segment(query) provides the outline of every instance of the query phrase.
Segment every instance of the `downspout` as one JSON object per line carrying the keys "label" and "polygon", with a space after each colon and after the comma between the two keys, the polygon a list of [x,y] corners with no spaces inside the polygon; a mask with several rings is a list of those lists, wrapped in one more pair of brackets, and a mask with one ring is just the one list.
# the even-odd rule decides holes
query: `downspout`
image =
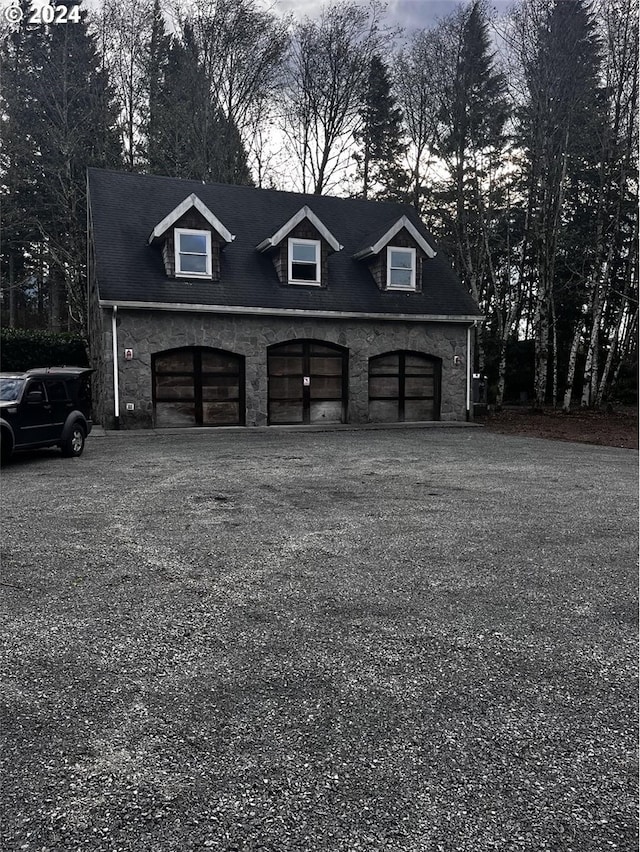
{"label": "downspout", "polygon": [[473,325],[468,326],[467,331],[466,362],[466,420],[470,422],[471,416],[471,375],[472,371],[471,354],[471,337]]}
{"label": "downspout", "polygon": [[112,314],[112,336],[113,358],[113,379],[114,401],[114,429],[118,430],[120,425],[119,416],[119,379],[118,375],[119,371],[118,356],[117,323],[117,306],[114,304]]}

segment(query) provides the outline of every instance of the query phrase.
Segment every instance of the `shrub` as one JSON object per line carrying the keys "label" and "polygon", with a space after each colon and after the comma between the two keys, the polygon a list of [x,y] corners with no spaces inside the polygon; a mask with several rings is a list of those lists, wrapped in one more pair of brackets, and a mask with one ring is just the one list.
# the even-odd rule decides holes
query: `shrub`
{"label": "shrub", "polygon": [[0,333],[0,370],[5,371],[13,371],[20,372],[37,367],[68,366],[89,366],[85,341],[79,336],[69,333],[57,333],[9,328],[1,328]]}

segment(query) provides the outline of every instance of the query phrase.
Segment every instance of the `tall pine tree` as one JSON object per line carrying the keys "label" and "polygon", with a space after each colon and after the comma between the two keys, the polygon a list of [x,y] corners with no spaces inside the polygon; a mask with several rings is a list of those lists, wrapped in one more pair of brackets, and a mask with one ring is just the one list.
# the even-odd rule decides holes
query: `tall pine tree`
{"label": "tall pine tree", "polygon": [[534,273],[535,287],[532,294],[533,324],[535,343],[535,399],[538,408],[545,404],[551,384],[555,403],[559,348],[557,314],[580,313],[579,282],[601,274],[597,267],[604,261],[602,208],[594,191],[600,179],[604,111],[603,95],[600,85],[601,52],[594,21],[583,0],[558,0],[546,11],[535,32],[533,49],[524,64],[527,98],[520,115],[520,136],[526,156],[525,175],[529,215],[528,250]]}
{"label": "tall pine tree", "polygon": [[[108,81],[92,35],[87,29],[86,12],[82,9],[79,22],[65,25],[37,25],[37,32],[23,23],[15,29],[9,42],[15,76],[5,95],[5,120],[9,135],[8,156],[12,162],[8,165],[16,190],[8,199],[4,209],[12,217],[19,216],[20,205],[25,209],[25,188],[31,186],[29,213],[30,244],[22,248],[23,258],[36,265],[41,285],[41,300],[48,313],[48,325],[53,331],[71,327],[86,328],[86,169],[88,165],[115,166],[120,164],[121,148],[116,127],[117,117]],[[81,4],[63,0],[58,4],[71,8]]]}
{"label": "tall pine tree", "polygon": [[362,188],[361,194],[365,198],[380,198],[400,200],[406,187],[400,159],[407,149],[402,139],[402,114],[391,91],[390,74],[381,56],[377,53],[372,56],[364,93],[363,105],[360,111],[361,126],[354,136],[359,149],[353,156],[356,161],[358,178]]}

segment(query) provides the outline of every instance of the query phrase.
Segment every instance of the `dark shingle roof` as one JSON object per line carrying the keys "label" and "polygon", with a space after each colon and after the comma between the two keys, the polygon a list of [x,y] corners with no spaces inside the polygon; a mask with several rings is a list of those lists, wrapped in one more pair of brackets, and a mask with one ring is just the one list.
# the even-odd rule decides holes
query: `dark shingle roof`
{"label": "dark shingle roof", "polygon": [[[270,309],[461,316],[480,316],[478,308],[440,251],[434,259],[424,259],[423,293],[380,292],[365,262],[353,260],[353,254],[386,230],[394,220],[405,214],[434,247],[435,242],[411,207],[389,203],[292,193],[221,184],[204,184],[197,181],[89,169],[89,190],[99,296],[105,302],[146,302],[233,306]],[[222,250],[220,281],[167,278],[159,249],[147,244],[154,227],[193,192],[237,238]],[[280,284],[270,257],[255,248],[307,204],[345,248],[329,256],[329,283],[326,289]]]}

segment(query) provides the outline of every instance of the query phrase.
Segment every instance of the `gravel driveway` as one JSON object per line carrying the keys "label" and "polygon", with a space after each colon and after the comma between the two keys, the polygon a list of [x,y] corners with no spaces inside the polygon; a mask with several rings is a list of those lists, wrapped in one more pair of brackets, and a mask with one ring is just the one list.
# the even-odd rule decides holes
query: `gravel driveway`
{"label": "gravel driveway", "polygon": [[68,460],[48,450],[17,458],[2,475],[3,733],[2,852],[244,850],[435,852],[502,850],[597,852],[636,849],[637,452],[492,434],[479,428],[330,431],[246,430],[108,434],[89,438],[83,458]]}

